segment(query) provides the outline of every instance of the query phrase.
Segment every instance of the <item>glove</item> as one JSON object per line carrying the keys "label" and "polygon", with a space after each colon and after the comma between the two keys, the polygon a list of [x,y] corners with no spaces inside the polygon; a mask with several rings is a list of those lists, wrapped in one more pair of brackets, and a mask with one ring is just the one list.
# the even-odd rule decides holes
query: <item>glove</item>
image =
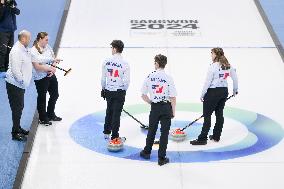
{"label": "glove", "polygon": [[20,15],[20,10],[16,7],[14,7],[11,9],[13,14]]}
{"label": "glove", "polygon": [[238,94],[238,90],[236,89],[234,89],[233,92],[233,96],[236,96]]}
{"label": "glove", "polygon": [[101,92],[101,96],[105,101],[106,97],[106,93],[105,89],[102,89]]}

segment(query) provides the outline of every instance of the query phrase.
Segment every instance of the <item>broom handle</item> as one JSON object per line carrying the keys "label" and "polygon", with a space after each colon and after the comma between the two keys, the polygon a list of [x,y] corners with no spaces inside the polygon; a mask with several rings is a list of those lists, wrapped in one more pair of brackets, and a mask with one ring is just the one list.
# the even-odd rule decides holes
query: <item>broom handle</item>
{"label": "broom handle", "polygon": [[[200,117],[196,119],[185,127],[180,130],[183,131],[190,126],[205,116],[204,115],[200,116]],[[226,101],[233,97],[235,95],[232,95],[227,98],[226,97]]]}
{"label": "broom handle", "polygon": [[62,71],[66,72],[68,71],[64,69],[54,65],[50,63],[47,64],[58,69]]}
{"label": "broom handle", "polygon": [[123,109],[123,113],[124,112],[133,119],[144,127],[148,127],[145,125],[133,116],[128,112],[127,111]]}

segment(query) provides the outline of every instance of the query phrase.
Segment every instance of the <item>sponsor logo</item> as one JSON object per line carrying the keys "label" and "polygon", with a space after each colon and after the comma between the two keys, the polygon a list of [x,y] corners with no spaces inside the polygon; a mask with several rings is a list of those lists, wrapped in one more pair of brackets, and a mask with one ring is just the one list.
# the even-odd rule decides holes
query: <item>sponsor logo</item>
{"label": "sponsor logo", "polygon": [[130,20],[130,34],[133,35],[161,35],[170,34],[168,35],[179,37],[184,36],[188,37],[199,36],[201,35],[199,23],[199,21],[195,19],[184,19],[180,20],[180,19],[175,20],[167,19],[160,20],[152,19],[145,19],[141,20]]}

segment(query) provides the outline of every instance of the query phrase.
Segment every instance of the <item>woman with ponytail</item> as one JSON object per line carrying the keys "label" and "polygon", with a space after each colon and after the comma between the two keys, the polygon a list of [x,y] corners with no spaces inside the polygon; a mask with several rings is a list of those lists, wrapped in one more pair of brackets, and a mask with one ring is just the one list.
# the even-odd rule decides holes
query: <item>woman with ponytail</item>
{"label": "woman with ponytail", "polygon": [[207,75],[206,82],[205,82],[201,96],[201,100],[203,103],[203,111],[204,121],[201,133],[196,140],[190,141],[192,145],[207,145],[207,136],[211,126],[211,115],[215,110],[216,122],[213,130],[213,134],[209,136],[209,139],[219,143],[224,123],[223,110],[225,106],[226,99],[228,96],[228,86],[227,79],[230,75],[233,81],[233,94],[234,96],[238,94],[238,81],[235,69],[231,66],[225,56],[222,48],[213,48],[211,51],[211,55],[213,63],[210,66]]}
{"label": "woman with ponytail", "polygon": [[[51,121],[60,121],[63,119],[56,116],[55,112],[55,108],[56,102],[59,96],[58,91],[58,83],[55,74],[56,69],[49,64],[55,65],[59,63],[61,59],[56,59],[54,53],[52,49],[48,44],[48,34],[45,32],[39,32],[31,50],[33,67],[34,67],[34,78],[37,91],[38,95],[37,100],[37,109],[39,114],[39,118],[40,124],[47,126],[52,125]],[[48,103],[47,110],[46,107],[46,95],[48,91],[50,97]]]}

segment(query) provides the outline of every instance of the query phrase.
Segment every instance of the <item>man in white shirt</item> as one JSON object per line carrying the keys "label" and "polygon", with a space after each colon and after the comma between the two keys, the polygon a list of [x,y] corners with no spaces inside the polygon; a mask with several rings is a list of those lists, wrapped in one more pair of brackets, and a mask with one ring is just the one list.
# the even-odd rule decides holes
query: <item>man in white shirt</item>
{"label": "man in white shirt", "polygon": [[19,41],[15,43],[15,44],[11,50],[9,57],[9,67],[6,76],[6,84],[7,92],[12,113],[13,124],[12,133],[12,139],[20,141],[26,141],[26,136],[30,132],[22,129],[20,125],[20,121],[22,113],[24,106],[24,97],[25,89],[29,86],[32,76],[32,67],[31,54],[28,48],[30,42],[31,36],[30,32],[24,30],[19,33],[18,38]]}
{"label": "man in white shirt", "polygon": [[[169,158],[166,157],[166,152],[168,141],[168,137],[171,124],[171,120],[175,115],[176,98],[177,92],[173,81],[171,77],[165,73],[164,69],[167,63],[167,57],[160,54],[155,56],[155,71],[148,76],[144,82],[142,89],[142,99],[149,104],[151,104],[151,110],[149,118],[149,128],[146,141],[146,145],[144,149],[140,152],[140,156],[145,159],[150,159],[151,152],[159,122],[161,123],[161,132],[159,149],[158,154],[158,163],[160,166],[169,163]],[[149,92],[150,97],[146,96]]]}
{"label": "man in white shirt", "polygon": [[101,88],[102,86],[102,97],[106,99],[107,103],[106,115],[105,120],[104,129],[103,133],[105,134],[105,139],[109,139],[111,133],[111,140],[117,139],[121,139],[119,136],[120,118],[123,107],[125,100],[126,90],[128,89],[130,81],[130,71],[129,64],[123,59],[122,54],[124,47],[124,43],[120,40],[115,40],[111,43],[112,49],[112,57],[107,59],[103,62],[102,69]]}

